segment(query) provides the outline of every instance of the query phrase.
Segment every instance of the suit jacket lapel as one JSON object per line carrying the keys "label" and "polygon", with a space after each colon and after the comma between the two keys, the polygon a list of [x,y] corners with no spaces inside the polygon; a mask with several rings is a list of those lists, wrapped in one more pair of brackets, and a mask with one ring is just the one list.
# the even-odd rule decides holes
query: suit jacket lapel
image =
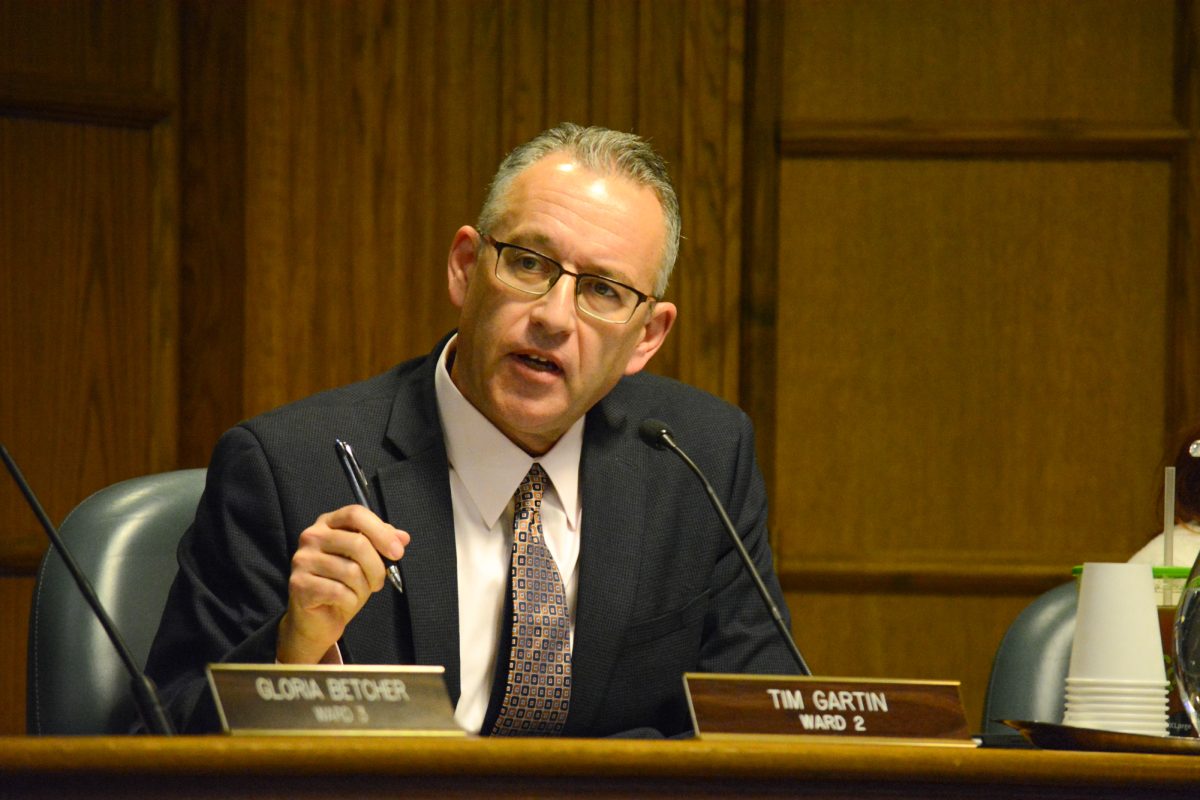
{"label": "suit jacket lapel", "polygon": [[583,524],[581,534],[575,636],[572,651],[572,700],[565,734],[590,729],[602,708],[602,702],[625,630],[635,610],[634,590],[638,579],[644,531],[646,480],[642,460],[633,457],[639,444],[632,438],[623,408],[607,397],[588,414],[581,468],[583,499]]}
{"label": "suit jacket lapel", "polygon": [[[427,361],[405,378],[395,398],[385,437],[399,454],[399,459],[380,468],[376,477],[386,519],[394,526],[409,532],[412,539],[400,564],[405,589],[403,598],[390,588],[375,594],[347,629],[347,641],[359,657],[359,640],[396,639],[396,626],[403,623],[403,608],[406,604],[411,627],[413,659],[416,664],[443,665],[452,704],[456,704],[460,694],[457,564],[447,460],[434,391],[433,374],[441,343]],[[396,653],[381,663],[396,663]]]}

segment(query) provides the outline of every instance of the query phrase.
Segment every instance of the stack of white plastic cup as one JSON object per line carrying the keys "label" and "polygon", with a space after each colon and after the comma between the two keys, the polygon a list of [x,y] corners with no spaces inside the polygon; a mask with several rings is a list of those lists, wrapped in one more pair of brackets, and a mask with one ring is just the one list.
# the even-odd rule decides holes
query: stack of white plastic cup
{"label": "stack of white plastic cup", "polygon": [[1164,666],[1152,570],[1149,565],[1121,563],[1085,563],[1082,573],[1075,632],[1066,687],[1065,724],[1079,727],[1160,736],[1167,735],[1167,681]]}

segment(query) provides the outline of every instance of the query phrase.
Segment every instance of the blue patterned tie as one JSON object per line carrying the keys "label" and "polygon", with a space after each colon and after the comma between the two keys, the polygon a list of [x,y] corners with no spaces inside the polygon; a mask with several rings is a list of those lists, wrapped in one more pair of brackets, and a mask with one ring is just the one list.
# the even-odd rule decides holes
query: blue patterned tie
{"label": "blue patterned tie", "polygon": [[564,582],[543,537],[540,510],[546,475],[535,462],[519,488],[513,526],[513,545],[511,553],[512,635],[504,699],[493,730],[494,735],[554,735],[562,731],[569,709],[571,678],[570,632]]}

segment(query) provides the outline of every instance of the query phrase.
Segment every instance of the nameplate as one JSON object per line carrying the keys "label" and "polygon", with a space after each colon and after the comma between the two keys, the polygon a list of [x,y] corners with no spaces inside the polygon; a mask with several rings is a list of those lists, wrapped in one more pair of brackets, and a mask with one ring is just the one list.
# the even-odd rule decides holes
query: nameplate
{"label": "nameplate", "polygon": [[977,746],[969,733],[958,681],[920,681],[756,675],[727,675],[687,673],[683,679],[696,734],[703,738],[730,738],[744,736],[786,736],[868,743],[893,742]]}
{"label": "nameplate", "polygon": [[441,666],[307,666],[251,664],[210,664],[206,671],[225,733],[261,735],[396,735],[465,736],[464,732],[455,722]]}

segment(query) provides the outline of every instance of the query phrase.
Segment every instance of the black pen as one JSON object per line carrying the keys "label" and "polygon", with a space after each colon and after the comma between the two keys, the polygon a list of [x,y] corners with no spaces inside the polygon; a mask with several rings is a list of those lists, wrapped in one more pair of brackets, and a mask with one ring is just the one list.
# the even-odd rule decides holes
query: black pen
{"label": "black pen", "polygon": [[[336,447],[341,464],[352,489],[356,502],[378,515],[378,511],[370,501],[370,487],[365,475],[355,459],[351,446],[339,439],[335,439]],[[403,593],[404,589],[398,562],[383,558],[387,568],[388,578],[397,591]]]}

